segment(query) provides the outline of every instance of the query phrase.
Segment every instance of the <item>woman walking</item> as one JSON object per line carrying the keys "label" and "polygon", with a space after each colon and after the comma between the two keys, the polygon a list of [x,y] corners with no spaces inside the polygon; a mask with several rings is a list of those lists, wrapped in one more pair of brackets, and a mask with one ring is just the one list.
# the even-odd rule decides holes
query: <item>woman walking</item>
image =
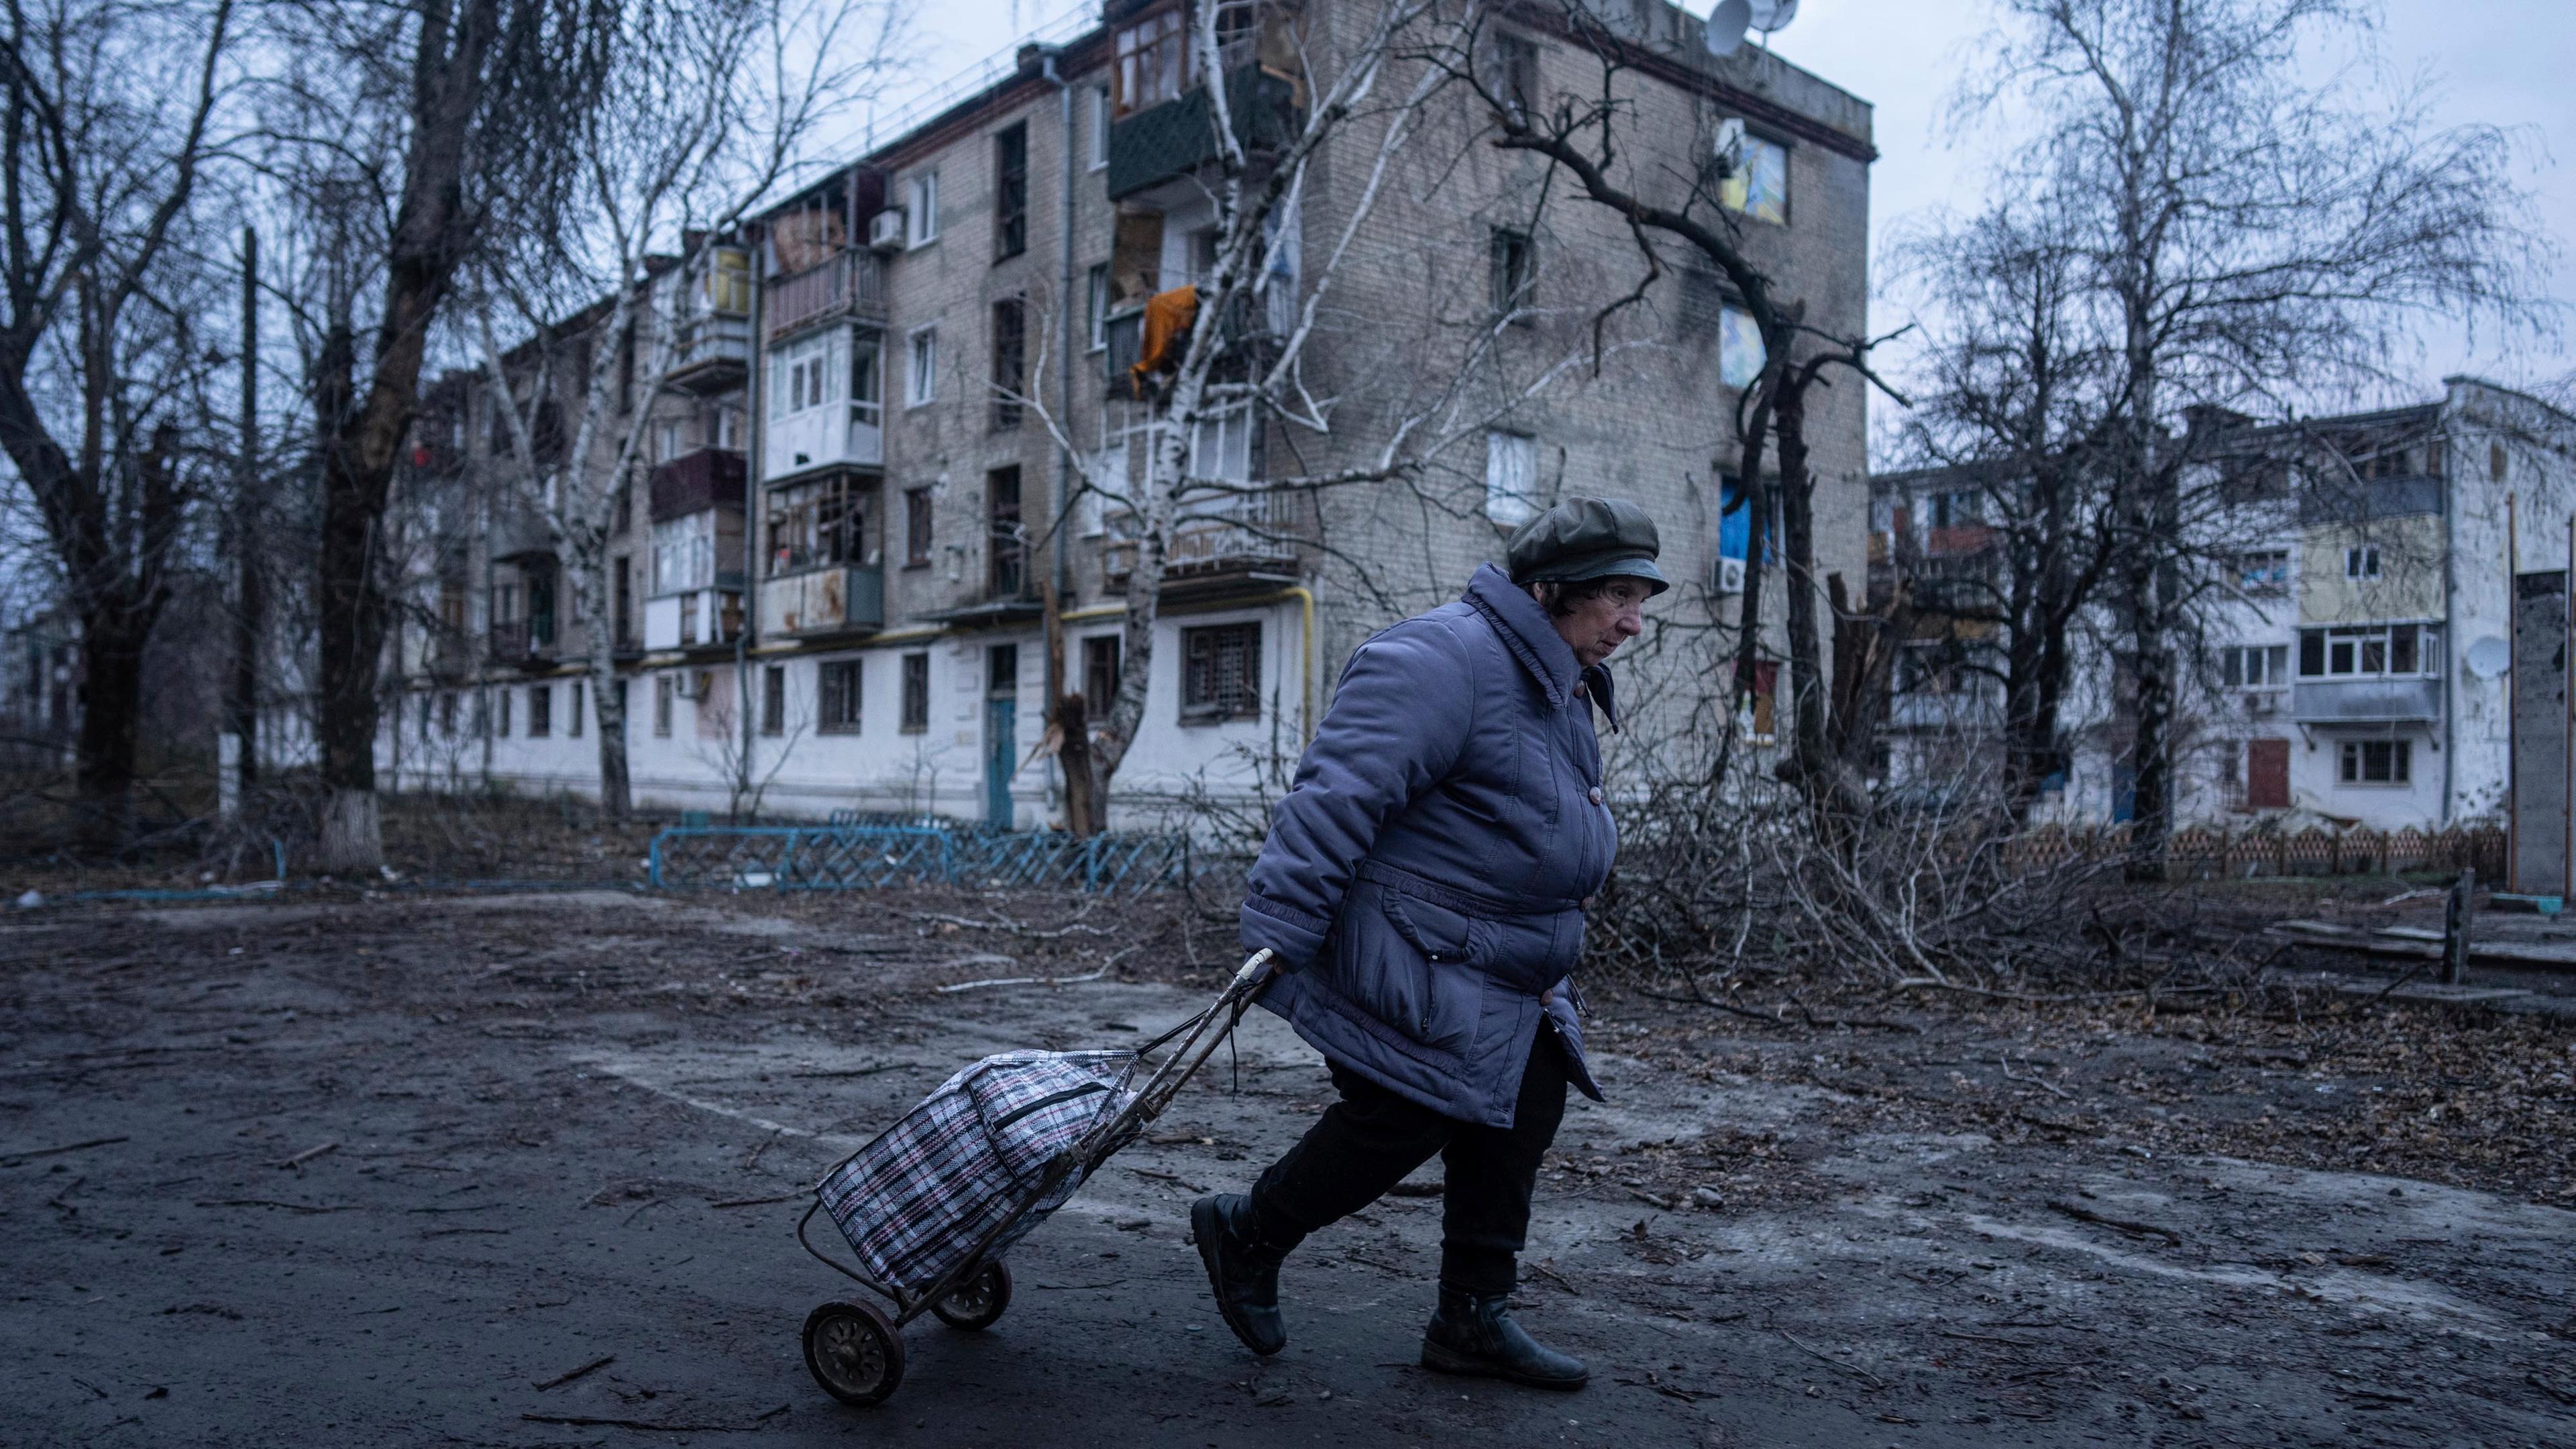
{"label": "woman walking", "polygon": [[1193,1231],[1224,1321],[1254,1353],[1277,1354],[1287,1341],[1276,1293],[1279,1265],[1303,1237],[1370,1204],[1437,1152],[1446,1174],[1439,1298],[1422,1343],[1423,1366],[1559,1389],[1582,1388],[1589,1374],[1580,1360],[1537,1344],[1507,1313],[1538,1168],[1561,1120],[1568,1083],[1600,1101],[1583,1059],[1577,995],[1567,975],[1581,951],[1584,903],[1608,876],[1617,838],[1604,798],[1593,710],[1618,726],[1606,657],[1642,630],[1642,603],[1664,589],[1656,527],[1633,502],[1577,497],[1524,524],[1506,543],[1508,569],[1480,566],[1461,599],[1384,630],[1354,653],[1251,875],[1240,924],[1245,950],[1272,949],[1284,973],[1262,1000],[1326,1057],[1340,1098],[1245,1194],[1207,1196],[1193,1205]]}

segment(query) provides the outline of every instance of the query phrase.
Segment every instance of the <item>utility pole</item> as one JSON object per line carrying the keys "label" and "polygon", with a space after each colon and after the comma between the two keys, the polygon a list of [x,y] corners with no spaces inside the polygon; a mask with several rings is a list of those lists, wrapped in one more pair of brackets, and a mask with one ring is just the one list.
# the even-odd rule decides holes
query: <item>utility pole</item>
{"label": "utility pole", "polygon": [[227,706],[230,760],[219,761],[227,776],[218,789],[228,803],[225,814],[233,815],[257,776],[258,659],[264,603],[260,561],[257,387],[258,371],[258,261],[256,228],[245,227],[243,238],[240,395],[234,505],[231,522],[238,575],[231,676]]}

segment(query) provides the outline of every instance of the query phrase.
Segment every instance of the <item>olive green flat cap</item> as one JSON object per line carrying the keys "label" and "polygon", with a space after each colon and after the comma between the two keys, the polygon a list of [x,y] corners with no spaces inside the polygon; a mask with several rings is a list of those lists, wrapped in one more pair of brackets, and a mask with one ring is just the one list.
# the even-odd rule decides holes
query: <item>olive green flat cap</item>
{"label": "olive green flat cap", "polygon": [[1621,575],[1646,580],[1658,595],[1670,586],[1655,564],[1660,549],[1658,529],[1643,509],[1629,500],[1576,497],[1561,502],[1515,529],[1506,544],[1506,560],[1513,582],[1524,585],[1541,581],[1575,582]]}

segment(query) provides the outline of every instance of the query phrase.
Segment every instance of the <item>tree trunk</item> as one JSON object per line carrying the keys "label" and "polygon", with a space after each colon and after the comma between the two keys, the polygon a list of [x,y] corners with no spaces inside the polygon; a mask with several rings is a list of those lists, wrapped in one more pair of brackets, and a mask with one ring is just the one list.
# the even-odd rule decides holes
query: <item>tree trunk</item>
{"label": "tree trunk", "polygon": [[597,746],[601,811],[609,822],[622,823],[631,817],[631,779],[622,710],[615,701],[615,627],[604,568],[578,561],[566,572],[571,575],[588,638],[587,670],[598,728]]}
{"label": "tree trunk", "polygon": [[112,850],[130,838],[145,644],[151,631],[151,611],[120,590],[87,603],[81,611],[81,676],[78,693],[82,714],[77,737],[76,782],[84,813],[83,836],[92,847]]}
{"label": "tree trunk", "polygon": [[1773,419],[1779,457],[1786,628],[1793,696],[1793,770],[1811,806],[1833,827],[1861,818],[1869,803],[1829,738],[1829,700],[1816,602],[1812,486],[1804,428],[1804,396],[1813,372],[1784,372]]}

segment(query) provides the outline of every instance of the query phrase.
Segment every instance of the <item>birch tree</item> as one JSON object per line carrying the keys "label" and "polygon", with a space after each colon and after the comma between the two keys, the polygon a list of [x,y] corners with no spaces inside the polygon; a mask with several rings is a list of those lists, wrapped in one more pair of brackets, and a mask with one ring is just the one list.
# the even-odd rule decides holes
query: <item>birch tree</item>
{"label": "birch tree", "polygon": [[[1870,807],[1863,779],[1870,732],[1834,712],[1835,692],[1825,670],[1822,601],[1828,590],[1815,568],[1813,490],[1806,420],[1810,394],[1835,374],[1884,389],[1869,359],[1879,340],[1811,322],[1808,301],[1788,290],[1745,243],[1742,211],[1728,200],[1732,166],[1724,157],[1690,169],[1642,164],[1632,156],[1642,119],[1624,86],[1650,48],[1650,37],[1625,35],[1579,0],[1557,0],[1554,17],[1573,46],[1598,64],[1597,86],[1520,94],[1487,45],[1485,17],[1471,10],[1432,59],[1446,74],[1471,88],[1491,122],[1489,145],[1542,158],[1562,181],[1567,204],[1599,206],[1625,223],[1642,271],[1633,289],[1601,301],[1595,329],[1648,299],[1668,268],[1667,248],[1698,258],[1722,277],[1755,325],[1765,355],[1760,373],[1738,393],[1731,421],[1752,524],[1740,608],[1725,746],[1732,747],[1736,712],[1754,687],[1764,588],[1765,531],[1776,508],[1783,559],[1793,746],[1784,768],[1829,822],[1858,820]],[[1765,451],[1777,453],[1777,483],[1764,482]],[[1731,748],[1720,748],[1711,778],[1725,776]],[[1872,693],[1856,687],[1840,693],[1857,702]]]}
{"label": "birch tree", "polygon": [[[2135,666],[2133,873],[2161,878],[2173,786],[2179,631],[2211,580],[2194,551],[2214,433],[2190,421],[2208,407],[2278,415],[2325,389],[2406,387],[2403,363],[2420,353],[2408,329],[2434,315],[2517,329],[2541,322],[2534,281],[2544,249],[2525,224],[2528,203],[2510,178],[2510,139],[2493,127],[2434,128],[2421,87],[2368,88],[2372,10],[2348,0],[2008,0],[1993,64],[1966,95],[1972,111],[2007,93],[2037,109],[2041,134],[2003,166],[1998,188],[2051,217],[2073,262],[2065,309],[2104,360],[2093,411],[2094,461],[2111,510],[2113,598]],[[2341,54],[2354,57],[2341,73],[2311,82],[2306,66]],[[2344,99],[2358,91],[2391,99],[2359,107]]]}
{"label": "birch tree", "polygon": [[[1309,345],[1326,330],[1339,276],[1358,252],[1449,76],[1419,58],[1450,19],[1433,0],[1366,0],[1319,13],[1269,0],[1218,0],[1189,10],[1190,78],[1207,89],[1211,155],[1196,175],[1214,210],[1209,263],[1197,278],[1186,328],[1140,386],[1141,468],[1131,477],[1106,476],[1095,460],[1083,463],[1083,490],[1107,494],[1132,542],[1115,693],[1103,720],[1056,714],[1068,769],[1088,770],[1090,818],[1073,820],[1076,830],[1103,824],[1111,784],[1143,727],[1158,623],[1173,570],[1176,537],[1216,516],[1294,549],[1330,545],[1271,520],[1262,504],[1279,499],[1315,506],[1337,489],[1392,483],[1432,497],[1434,465],[1522,397],[1536,394],[1569,368],[1544,364],[1497,390],[1485,374],[1498,321],[1478,324],[1463,355],[1425,371],[1417,345],[1412,391],[1391,401],[1372,398],[1365,437],[1347,400],[1320,386],[1307,364]],[[1221,476],[1196,443],[1205,428],[1237,413],[1291,441],[1283,452],[1332,456],[1341,466],[1248,479]],[[1258,113],[1264,99],[1229,94],[1251,48],[1294,55],[1303,104],[1266,143],[1228,119]],[[1326,227],[1308,225],[1309,188],[1327,151],[1333,152],[1339,208]],[[1062,449],[1091,460],[1065,433],[1063,416],[1034,394],[1028,398]]]}
{"label": "birch tree", "polygon": [[[654,400],[685,353],[684,332],[720,247],[741,245],[742,220],[772,200],[817,129],[879,90],[900,60],[913,12],[910,0],[724,0],[701,6],[640,5],[624,16],[614,36],[607,103],[585,114],[565,143],[578,160],[573,204],[494,241],[481,262],[477,339],[493,397],[506,421],[518,483],[545,522],[585,636],[603,810],[622,820],[632,807],[624,709],[617,682],[608,553],[622,492],[641,477]],[[566,447],[539,453],[534,420],[562,380],[579,400]],[[520,332],[538,337],[529,366],[512,375],[493,315],[495,302],[508,308]],[[590,341],[586,376],[563,378],[572,351],[550,344],[568,311]]]}

